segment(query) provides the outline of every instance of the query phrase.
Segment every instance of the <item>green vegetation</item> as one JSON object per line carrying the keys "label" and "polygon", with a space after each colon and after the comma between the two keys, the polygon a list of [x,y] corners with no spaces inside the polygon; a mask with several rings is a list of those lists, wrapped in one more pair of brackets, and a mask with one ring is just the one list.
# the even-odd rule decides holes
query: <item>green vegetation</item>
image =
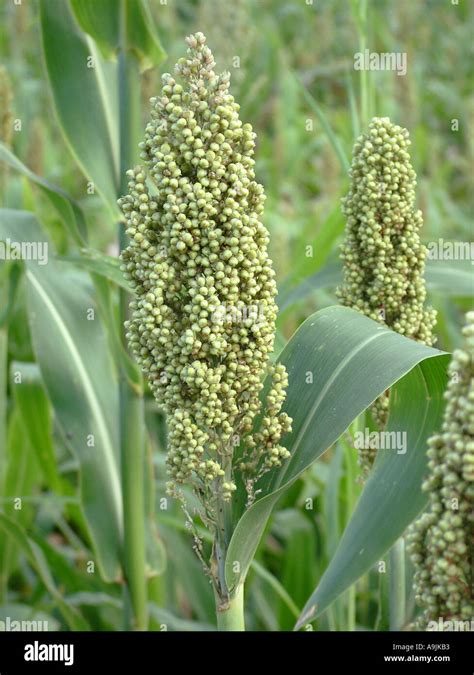
{"label": "green vegetation", "polygon": [[[474,285],[471,249],[473,102],[469,53],[474,18],[467,2],[363,0],[306,3],[302,0],[180,0],[163,4],[155,0],[40,0],[34,3],[2,3],[0,12],[0,264],[0,618],[48,620],[50,630],[247,630],[384,631],[474,615],[464,547],[472,525],[472,425],[461,416],[471,411],[472,384],[470,355]],[[356,54],[393,55],[392,68],[357,70]],[[459,511],[450,511],[445,499],[455,478]],[[370,470],[357,467],[357,453],[376,457]],[[403,545],[408,527],[411,557]],[[183,59],[186,35],[191,52]]]}

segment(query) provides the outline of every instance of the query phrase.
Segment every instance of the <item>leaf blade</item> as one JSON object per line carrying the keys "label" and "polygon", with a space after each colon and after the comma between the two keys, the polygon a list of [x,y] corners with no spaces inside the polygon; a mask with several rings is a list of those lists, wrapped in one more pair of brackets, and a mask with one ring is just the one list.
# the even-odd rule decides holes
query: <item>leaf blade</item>
{"label": "leaf blade", "polygon": [[116,203],[119,181],[118,123],[115,112],[118,106],[115,89],[110,89],[116,82],[116,67],[103,63],[92,42],[81,33],[75,21],[68,2],[60,0],[42,0],[40,7],[40,20],[44,58],[55,110],[66,141],[72,153],[85,175],[89,177],[103,197],[114,215],[119,215]]}
{"label": "leaf blade", "polygon": [[[293,419],[293,431],[283,440],[286,447],[293,448],[290,461],[279,470],[266,475],[259,486],[265,496],[257,500],[244,514],[237,525],[230,542],[226,564],[226,576],[229,587],[234,588],[245,576],[274,505],[285,491],[311,463],[336,441],[354,419],[370,405],[377,397],[425,359],[439,357],[442,353],[401,336],[349,308],[334,306],[316,313],[303,323],[283,351],[280,359],[287,367],[289,375],[289,387],[284,409]],[[307,376],[309,363],[314,364],[312,372],[316,390],[300,386]],[[313,426],[305,423],[309,412],[320,415]],[[387,365],[387,352],[392,356]]]}
{"label": "leaf blade", "polygon": [[[442,395],[446,384],[446,374],[433,367],[433,362],[429,360],[422,363],[396,384],[391,394],[392,402],[387,432],[391,433],[406,429],[407,437],[410,441],[410,450],[406,459],[392,450],[379,450],[375,465],[335,554],[317,587],[306,603],[296,626],[298,628],[321,613],[343,592],[384,555],[426,504],[427,497],[421,490],[421,483],[427,466],[426,441],[441,420],[443,405]],[[424,398],[424,405],[413,406],[413,400],[420,402]]]}

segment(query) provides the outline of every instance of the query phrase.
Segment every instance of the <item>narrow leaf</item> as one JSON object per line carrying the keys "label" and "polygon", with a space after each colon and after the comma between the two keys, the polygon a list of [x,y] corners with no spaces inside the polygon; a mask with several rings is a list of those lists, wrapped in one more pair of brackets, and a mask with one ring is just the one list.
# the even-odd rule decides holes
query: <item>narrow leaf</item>
{"label": "narrow leaf", "polygon": [[58,213],[76,243],[83,245],[87,238],[86,224],[82,211],[77,203],[65,192],[45,179],[35,174],[16,157],[7,147],[0,143],[0,160],[4,162],[11,167],[18,171],[40,187],[47,196]]}
{"label": "narrow leaf", "polygon": [[88,625],[84,619],[79,614],[76,609],[72,608],[63,600],[61,592],[56,586],[43,553],[38,545],[29,539],[23,529],[13,520],[0,513],[0,527],[7,535],[13,539],[27,557],[30,563],[38,574],[59,608],[71,630],[81,631],[88,630]]}

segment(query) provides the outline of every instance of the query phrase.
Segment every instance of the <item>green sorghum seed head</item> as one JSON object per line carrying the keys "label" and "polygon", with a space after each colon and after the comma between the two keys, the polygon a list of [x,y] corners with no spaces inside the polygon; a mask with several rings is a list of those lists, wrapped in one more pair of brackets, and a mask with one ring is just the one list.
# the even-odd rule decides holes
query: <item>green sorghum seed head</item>
{"label": "green sorghum seed head", "polygon": [[[268,233],[261,221],[264,199],[263,187],[255,181],[254,162],[255,133],[239,119],[239,107],[229,92],[229,73],[215,74],[214,59],[202,32],[187,38],[188,56],[178,61],[175,77],[164,74],[162,95],[152,100],[152,111],[142,146],[143,166],[130,171],[129,192],[120,201],[131,243],[122,254],[123,271],[134,287],[133,315],[127,326],[128,339],[156,398],[167,414],[169,435],[168,466],[171,479],[168,489],[175,491],[176,484],[190,483],[205,505],[208,516],[218,496],[229,501],[234,489],[234,450],[240,445],[239,466],[251,481],[286,458],[290,453],[279,445],[280,438],[290,427],[290,419],[279,411],[286,395],[287,375],[283,365],[269,367],[269,356],[273,349],[277,310],[274,272],[267,252]],[[261,411],[260,395],[264,376],[270,372],[272,381],[260,429],[253,434],[254,417]]]}
{"label": "green sorghum seed head", "polygon": [[463,330],[465,341],[464,348],[455,351],[449,368],[450,379],[446,392],[447,401],[441,432],[429,439],[429,474],[422,488],[429,494],[429,504],[426,512],[411,526],[408,537],[409,547],[415,567],[414,581],[418,603],[424,610],[418,625],[424,629],[429,621],[436,621],[440,619],[465,621],[474,619],[474,580],[473,576],[474,526],[474,311],[466,314],[466,324]]}
{"label": "green sorghum seed head", "polygon": [[426,249],[420,242],[419,231],[423,224],[421,212],[415,208],[416,175],[412,167],[408,150],[410,143],[407,130],[391,123],[388,118],[374,118],[370,124],[368,133],[357,140],[353,153],[350,190],[343,202],[343,211],[347,218],[346,234],[341,256],[344,264],[344,282],[337,292],[344,304],[359,310],[376,321],[380,321],[399,333],[429,345],[433,344],[432,328],[435,322],[435,311],[424,307],[426,295],[424,272]]}
{"label": "green sorghum seed head", "polygon": [[[410,143],[407,130],[395,125],[387,118],[374,118],[370,123],[368,133],[358,138],[354,147],[350,176],[351,180],[349,192],[343,201],[343,212],[347,219],[345,238],[341,254],[344,271],[344,281],[336,293],[343,303],[386,325],[396,332],[429,345],[434,343],[432,331],[436,318],[435,310],[425,307],[426,293],[424,271],[426,250],[420,240],[419,231],[423,223],[421,212],[415,208],[416,175],[411,164],[408,150]],[[381,428],[386,424],[388,409],[388,395],[383,395],[371,406],[374,419]],[[359,462],[366,476],[376,455],[376,449],[362,449],[359,453]]]}

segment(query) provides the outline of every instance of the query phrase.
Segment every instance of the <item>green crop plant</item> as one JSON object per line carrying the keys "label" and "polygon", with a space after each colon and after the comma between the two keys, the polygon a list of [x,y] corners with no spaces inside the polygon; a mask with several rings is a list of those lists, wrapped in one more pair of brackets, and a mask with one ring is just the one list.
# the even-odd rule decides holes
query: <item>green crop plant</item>
{"label": "green crop plant", "polygon": [[[359,631],[362,643],[377,632],[470,618],[468,554],[471,521],[470,330],[461,324],[472,309],[472,265],[458,251],[470,252],[469,122],[464,112],[470,84],[464,57],[470,45],[468,4],[434,3],[427,14],[419,3],[355,2],[312,3],[271,0],[159,2],[155,0],[41,0],[0,6],[0,99],[0,202],[0,629],[10,621],[48,621],[49,631],[160,631],[149,641],[168,645],[167,631],[316,631],[311,643],[324,648],[321,631]],[[407,72],[357,70],[354,50],[396,54],[401,34],[408,57]],[[382,443],[361,482],[353,441],[363,428]],[[414,566],[406,558],[403,541],[409,530]],[[431,66],[440,52],[451,54],[436,70]],[[454,257],[443,253],[454,243]]]}
{"label": "green crop plant", "polygon": [[[426,248],[420,241],[420,232],[423,222],[421,211],[415,208],[416,175],[411,163],[408,150],[410,143],[408,131],[394,124],[387,118],[375,118],[370,122],[368,133],[358,138],[354,146],[350,175],[351,183],[349,192],[343,201],[343,212],[347,219],[345,239],[341,254],[344,266],[344,282],[338,290],[338,295],[343,303],[388,326],[393,330],[412,339],[431,345],[435,342],[432,331],[437,313],[431,308],[425,308],[426,290],[424,275]],[[384,395],[377,400],[372,409],[376,421],[382,428],[387,422],[388,396]],[[362,469],[366,475],[375,460],[376,451],[365,447],[358,453]]]}
{"label": "green crop plant", "polygon": [[[263,209],[264,195],[262,186],[255,181],[253,157],[255,142],[251,125],[240,122],[237,105],[229,92],[229,74],[216,75],[214,59],[201,32],[187,38],[188,56],[177,62],[175,79],[169,74],[163,75],[162,96],[152,100],[153,108],[141,154],[147,168],[138,167],[129,172],[129,193],[119,201],[125,216],[130,244],[122,254],[123,270],[135,292],[132,320],[126,323],[128,340],[155,396],[167,413],[169,492],[185,500],[179,486],[187,482],[201,503],[200,518],[214,533],[213,557],[209,572],[219,599],[218,610],[223,616],[230,600],[224,572],[232,494],[236,489],[234,473],[237,466],[245,477],[250,500],[254,500],[254,484],[271,468],[280,466],[290,453],[280,445],[281,436],[290,429],[291,421],[286,413],[280,413],[288,378],[283,365],[270,366],[269,355],[273,350],[276,314],[274,273],[267,251],[268,233],[260,220]],[[270,373],[271,385],[263,403],[259,398],[265,374]],[[263,414],[258,432],[253,430],[255,415]]]}
{"label": "green crop plant", "polygon": [[474,499],[474,312],[469,312],[466,317],[466,324],[463,330],[465,345],[454,352],[450,367],[450,380],[446,393],[447,406],[444,415],[441,431],[429,439],[429,474],[422,486],[429,496],[429,505],[426,511],[410,528],[410,550],[415,569],[416,599],[424,611],[418,625],[425,629],[430,622],[451,621],[471,621],[474,609],[473,587]]}

